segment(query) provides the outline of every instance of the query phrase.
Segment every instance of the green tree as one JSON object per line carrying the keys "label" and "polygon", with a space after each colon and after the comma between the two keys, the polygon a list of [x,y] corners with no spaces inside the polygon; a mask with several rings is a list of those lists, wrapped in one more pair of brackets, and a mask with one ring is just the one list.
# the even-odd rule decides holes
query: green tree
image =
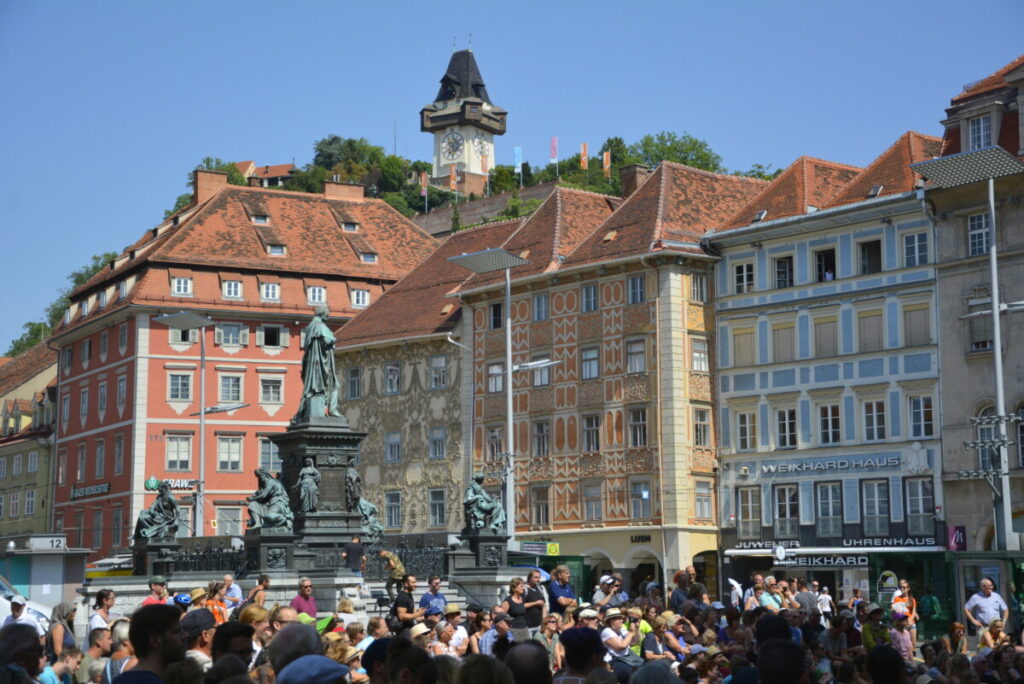
{"label": "green tree", "polygon": [[314,143],[314,155],[313,164],[322,168],[333,170],[337,165],[349,162],[368,168],[379,166],[385,158],[385,152],[383,147],[372,145],[364,138],[343,138],[337,135],[330,135]]}
{"label": "green tree", "polygon": [[412,216],[417,212],[411,208],[404,195],[399,192],[386,192],[381,196],[384,201],[398,211],[407,217]]}
{"label": "green tree", "polygon": [[[247,180],[235,164],[231,162],[224,162],[220,158],[206,156],[192,170],[216,171],[226,173],[228,177],[228,184],[246,186]],[[163,213],[165,218],[191,203],[194,195],[190,192],[178,196],[173,207]],[[193,172],[189,172],[185,187],[191,188],[194,180]]]}
{"label": "green tree", "polygon": [[416,173],[418,183],[418,177],[421,172],[426,172],[429,176],[432,172],[432,163],[420,160],[412,161],[410,167],[412,171]]}
{"label": "green tree", "polygon": [[458,206],[457,202],[453,205],[453,209],[451,217],[451,232],[454,233],[459,231],[462,227],[460,222],[460,218]]}
{"label": "green tree", "polygon": [[751,168],[746,171],[735,171],[733,175],[751,177],[766,180],[774,180],[782,173],[783,169],[778,169],[772,170],[772,164],[763,165],[759,163],[754,163]]}
{"label": "green tree", "polygon": [[45,321],[34,321],[23,324],[24,333],[12,342],[6,354],[10,356],[14,356],[28,349],[41,339],[45,338],[59,322],[70,305],[69,295],[73,289],[85,283],[102,268],[119,255],[115,251],[92,256],[90,263],[72,272],[67,277],[70,283],[69,287],[61,289],[58,298],[45,309]]}
{"label": "green tree", "polygon": [[635,162],[630,155],[628,147],[621,137],[615,136],[606,139],[600,150],[601,156],[607,151],[611,151],[611,160],[613,167]]}
{"label": "green tree", "polygon": [[311,193],[321,193],[323,190],[323,182],[332,179],[332,174],[330,170],[316,165],[307,165],[301,169],[293,169],[289,177],[284,183],[284,189],[289,190]]}
{"label": "green tree", "polygon": [[664,131],[653,135],[647,134],[629,147],[628,152],[638,162],[652,168],[662,161],[670,161],[713,172],[726,172],[721,157],[711,149],[707,142],[684,133],[680,136],[673,132]]}
{"label": "green tree", "polygon": [[382,193],[396,193],[402,189],[407,183],[408,171],[408,162],[402,158],[392,155],[388,155],[382,162],[380,166],[380,173],[379,188]]}
{"label": "green tree", "polygon": [[490,191],[492,195],[510,191],[518,187],[519,181],[513,165],[497,165],[489,172],[490,176]]}

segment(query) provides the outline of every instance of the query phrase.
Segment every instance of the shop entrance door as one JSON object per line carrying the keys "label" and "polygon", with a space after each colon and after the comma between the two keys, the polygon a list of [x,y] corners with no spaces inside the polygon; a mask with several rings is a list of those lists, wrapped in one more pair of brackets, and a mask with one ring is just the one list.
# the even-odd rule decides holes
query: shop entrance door
{"label": "shop entrance door", "polygon": [[[969,598],[979,591],[981,579],[987,578],[993,581],[995,592],[1000,594],[1005,600],[1009,601],[1011,579],[1008,566],[1005,560],[992,558],[976,560],[964,559],[958,561],[958,575],[960,580],[956,588],[957,594],[954,609],[955,614],[962,614],[962,608]],[[973,624],[967,624],[969,634],[976,635],[976,630]]]}

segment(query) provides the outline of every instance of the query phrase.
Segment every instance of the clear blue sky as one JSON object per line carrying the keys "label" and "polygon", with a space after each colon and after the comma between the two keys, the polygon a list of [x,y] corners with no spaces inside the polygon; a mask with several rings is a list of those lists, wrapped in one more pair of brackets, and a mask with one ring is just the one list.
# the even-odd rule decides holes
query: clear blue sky
{"label": "clear blue sky", "polygon": [[512,163],[512,146],[522,144],[527,162],[546,163],[550,135],[559,135],[563,157],[588,140],[593,151],[612,134],[631,142],[646,133],[669,130],[705,138],[732,170],[758,162],[783,167],[801,153],[864,166],[907,129],[940,135],[944,108],[965,83],[980,79],[1015,58],[1023,48],[1024,4],[1020,0],[899,2],[570,2],[441,2],[89,1],[0,0],[0,194],[0,231],[4,246],[0,285],[0,351],[55,298],[67,275],[99,252],[121,249],[157,223],[185,187],[186,173],[204,156],[261,163],[310,162],[313,142],[328,134],[365,138],[390,149],[396,127],[398,154],[429,160],[431,137],[418,131],[418,111],[434,97],[455,40],[462,49],[470,39],[493,102],[509,110],[508,134],[498,140],[497,162]]}

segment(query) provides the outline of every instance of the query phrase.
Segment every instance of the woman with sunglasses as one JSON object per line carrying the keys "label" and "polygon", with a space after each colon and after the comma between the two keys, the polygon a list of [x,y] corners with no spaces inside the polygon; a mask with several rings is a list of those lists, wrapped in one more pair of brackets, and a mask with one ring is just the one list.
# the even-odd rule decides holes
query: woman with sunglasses
{"label": "woman with sunglasses", "polygon": [[473,624],[473,632],[469,637],[467,653],[471,654],[480,654],[479,639],[492,627],[492,620],[489,612],[484,611],[476,615]]}
{"label": "woman with sunglasses", "polygon": [[549,664],[553,672],[557,671],[562,668],[562,664],[564,652],[559,640],[559,633],[561,625],[561,616],[557,613],[549,613],[542,622],[541,628],[533,638],[544,646],[548,653],[549,659]]}

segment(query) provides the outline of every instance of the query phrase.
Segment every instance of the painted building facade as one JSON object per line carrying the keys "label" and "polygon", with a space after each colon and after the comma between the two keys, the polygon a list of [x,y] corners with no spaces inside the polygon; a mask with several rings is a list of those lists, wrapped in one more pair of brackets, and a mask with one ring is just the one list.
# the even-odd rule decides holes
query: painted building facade
{"label": "painted building facade", "polygon": [[[195,202],[152,229],[72,295],[70,312],[49,342],[60,350],[54,532],[67,534],[70,545],[92,548],[94,559],[126,545],[139,512],[154,499],[153,483],[169,479],[182,507],[181,535],[241,535],[247,518],[244,499],[255,490],[255,467],[276,471],[281,466],[268,435],[284,430],[301,395],[302,332],[316,306],[325,305],[331,310],[331,325],[339,325],[370,304],[433,249],[436,242],[381,201],[363,198],[362,188],[328,182],[322,195],[227,185],[225,174],[197,171]],[[178,330],[158,321],[160,316],[186,310],[201,313],[213,322],[205,329],[206,367],[202,374],[200,329]],[[203,472],[204,528],[195,530],[194,496]],[[200,435],[198,415],[208,411],[205,433]],[[214,406],[231,408],[209,413]],[[205,451],[205,469],[198,462]]]}
{"label": "painted building facade", "polygon": [[936,298],[935,235],[909,164],[935,156],[940,140],[908,132],[864,170],[805,157],[798,160],[728,223],[707,237],[706,244],[717,255],[718,405],[720,436],[724,573],[743,583],[752,572],[794,572],[814,577],[844,600],[855,587],[874,598],[876,587],[869,584],[884,567],[915,580],[941,581],[929,574],[940,567],[946,543],[942,509]]}

